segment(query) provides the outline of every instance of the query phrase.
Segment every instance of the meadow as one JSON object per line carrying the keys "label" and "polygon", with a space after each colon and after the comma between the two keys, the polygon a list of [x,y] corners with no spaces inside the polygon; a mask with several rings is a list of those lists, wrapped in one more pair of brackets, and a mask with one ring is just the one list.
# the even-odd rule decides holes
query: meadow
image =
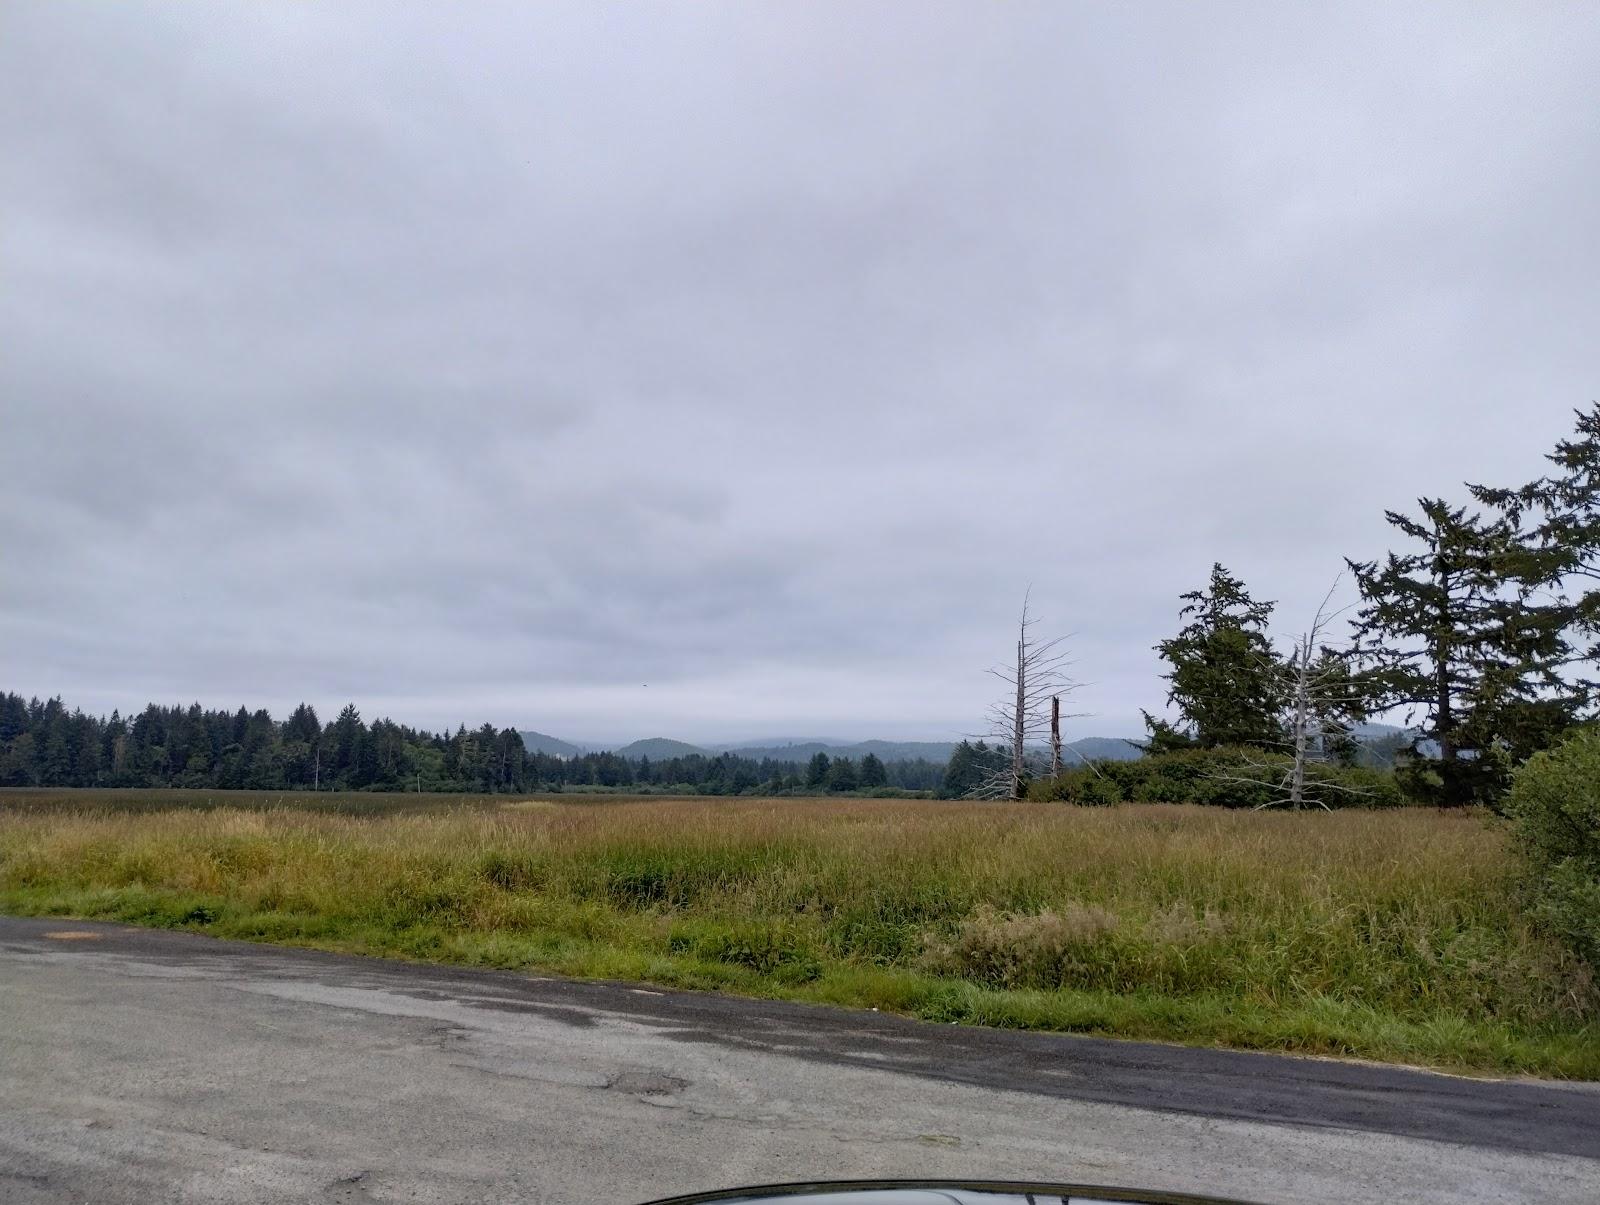
{"label": "meadow", "polygon": [[1406,1062],[1477,1072],[1600,1078],[1600,993],[1590,968],[1537,928],[1523,906],[1516,865],[1498,822],[1482,814],[1411,809],[1294,814],[1158,804],[1109,807],[892,800],[628,799],[177,792],[0,792],[0,912],[119,920],[326,949],[882,1008],[935,1021],[1045,1029]]}

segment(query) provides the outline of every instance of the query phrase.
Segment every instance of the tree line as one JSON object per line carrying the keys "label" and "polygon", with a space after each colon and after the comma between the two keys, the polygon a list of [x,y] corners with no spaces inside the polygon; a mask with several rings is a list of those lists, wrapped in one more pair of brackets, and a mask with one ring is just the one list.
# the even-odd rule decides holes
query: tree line
{"label": "tree line", "polygon": [[368,725],[352,703],[327,724],[305,703],[279,722],[267,710],[219,710],[151,704],[134,716],[97,717],[67,708],[60,699],[28,699],[10,692],[0,695],[0,786],[325,790],[532,792],[577,788],[731,794],[821,794],[869,791],[935,791],[945,767],[925,759],[885,762],[870,752],[858,761],[818,754],[806,762],[746,758],[730,753],[652,760],[596,751],[567,759],[528,750],[517,730],[492,726],[435,733],[380,719]]}
{"label": "tree line", "polygon": [[[1378,560],[1345,562],[1358,596],[1346,641],[1322,643],[1304,637],[1287,657],[1277,651],[1268,628],[1275,604],[1255,601],[1245,584],[1217,563],[1205,588],[1184,595],[1180,632],[1155,647],[1167,663],[1168,703],[1179,712],[1175,722],[1146,715],[1148,752],[1227,748],[1278,750],[1311,736],[1323,761],[1351,763],[1359,757],[1358,725],[1373,716],[1393,714],[1409,727],[1396,759],[1396,776],[1411,797],[1437,805],[1498,804],[1517,765],[1564,740],[1596,715],[1595,663],[1600,650],[1600,404],[1578,413],[1575,431],[1548,455],[1549,471],[1525,485],[1506,487],[1466,483],[1463,501],[1421,497],[1414,512],[1385,512],[1404,545]],[[1321,612],[1313,630],[1327,631]]]}

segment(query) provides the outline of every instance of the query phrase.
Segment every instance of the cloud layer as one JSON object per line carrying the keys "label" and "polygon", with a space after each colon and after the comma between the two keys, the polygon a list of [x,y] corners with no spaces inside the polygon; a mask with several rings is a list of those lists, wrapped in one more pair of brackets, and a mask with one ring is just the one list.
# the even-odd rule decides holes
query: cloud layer
{"label": "cloud layer", "polygon": [[965,5],[900,10],[853,6],[72,6],[17,2],[0,30],[0,475],[0,656],[7,687],[103,709],[157,699],[283,707],[303,698],[432,726],[487,719],[580,737],[947,736],[977,727],[1025,588],[1051,630],[1073,632],[1085,731],[1127,733],[1162,694],[1152,644],[1173,630],[1178,597],[1221,559],[1294,623],[1316,604],[1342,562],[1389,546],[1381,510],[1471,479],[1521,482],[1598,389],[1600,136],[1594,120],[1600,17],[1592,7]]}

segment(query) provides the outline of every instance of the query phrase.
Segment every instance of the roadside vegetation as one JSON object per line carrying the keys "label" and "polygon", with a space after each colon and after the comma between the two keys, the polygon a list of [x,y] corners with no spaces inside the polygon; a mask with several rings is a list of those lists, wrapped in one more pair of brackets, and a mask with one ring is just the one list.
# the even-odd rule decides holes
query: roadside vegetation
{"label": "roadside vegetation", "polygon": [[1480,812],[1410,809],[1301,813],[1137,804],[1085,809],[1057,804],[850,800],[452,801],[417,811],[417,797],[354,796],[358,813],[275,806],[208,808],[201,798],[153,810],[120,792],[18,795],[0,792],[0,909],[12,913],[111,919],[331,949],[876,1007],[938,1021],[1060,1030],[1420,1063],[1484,1072],[1600,1078],[1600,1004],[1592,971],[1522,904],[1521,869],[1504,825]]}
{"label": "roadside vegetation", "polygon": [[1515,840],[1526,861],[1525,885],[1541,923],[1593,966],[1600,967],[1600,732],[1589,729],[1553,751],[1537,754],[1517,772],[1505,807],[1513,823]]}

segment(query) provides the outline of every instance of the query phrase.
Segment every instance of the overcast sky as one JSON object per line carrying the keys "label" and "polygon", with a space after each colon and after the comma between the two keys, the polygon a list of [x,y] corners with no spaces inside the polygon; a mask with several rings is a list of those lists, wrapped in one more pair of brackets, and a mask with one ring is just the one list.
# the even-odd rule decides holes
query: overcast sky
{"label": "overcast sky", "polygon": [[0,28],[0,687],[101,711],[156,701],[285,708],[300,700],[431,726],[491,721],[578,738],[950,737],[979,728],[1026,587],[1049,632],[1075,632],[1077,733],[1131,734],[1164,694],[1152,645],[1176,629],[1177,598],[1220,560],[1299,624],[1343,565],[1391,546],[1381,512],[1471,479],[1520,483],[1600,388],[1600,5],[1547,3],[874,5],[4,4]]}

